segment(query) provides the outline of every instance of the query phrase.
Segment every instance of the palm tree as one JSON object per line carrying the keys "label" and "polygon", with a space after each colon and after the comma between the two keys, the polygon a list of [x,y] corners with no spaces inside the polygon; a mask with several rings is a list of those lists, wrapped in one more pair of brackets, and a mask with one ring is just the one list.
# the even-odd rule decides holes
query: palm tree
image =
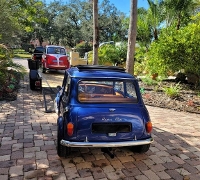
{"label": "palm tree", "polygon": [[149,25],[150,23],[152,28],[154,40],[158,40],[158,30],[160,26],[162,20],[161,19],[162,15],[161,17],[162,13],[160,12],[162,12],[161,5],[162,5],[162,1],[159,1],[147,0],[150,8],[149,9],[149,14],[148,12],[149,20]]}
{"label": "palm tree", "polygon": [[98,19],[98,0],[93,0],[93,65],[97,65],[98,63],[98,55],[99,39],[99,34]]}
{"label": "palm tree", "polygon": [[190,20],[190,16],[196,12],[196,9],[198,9],[200,4],[200,3],[195,0],[175,0],[177,1],[171,0],[165,0],[163,6],[165,10],[166,24],[167,25],[169,26],[174,24],[175,25],[177,30],[179,30],[181,26],[186,25]]}

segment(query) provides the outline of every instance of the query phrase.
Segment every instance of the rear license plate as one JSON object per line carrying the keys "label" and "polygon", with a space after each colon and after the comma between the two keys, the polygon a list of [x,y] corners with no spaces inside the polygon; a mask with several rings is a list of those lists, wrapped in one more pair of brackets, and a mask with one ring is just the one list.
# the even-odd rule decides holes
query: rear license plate
{"label": "rear license plate", "polygon": [[112,137],[117,135],[115,134],[117,133],[108,133],[108,136],[112,136]]}

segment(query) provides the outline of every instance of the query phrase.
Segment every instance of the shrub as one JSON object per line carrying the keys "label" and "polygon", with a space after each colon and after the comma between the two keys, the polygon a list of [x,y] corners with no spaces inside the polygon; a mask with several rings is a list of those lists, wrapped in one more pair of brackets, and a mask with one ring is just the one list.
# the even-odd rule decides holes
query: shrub
{"label": "shrub", "polygon": [[13,62],[12,57],[11,59],[12,55],[12,52],[8,49],[7,48],[5,45],[1,44],[0,45],[0,83],[2,87],[5,83],[5,81],[10,81],[11,75],[12,75],[9,70],[10,69],[12,69],[20,74],[20,78],[21,77],[26,73],[25,67],[24,67],[21,65],[17,63]]}
{"label": "shrub", "polygon": [[142,77],[141,79],[143,83],[150,86],[151,85],[157,85],[158,83],[158,81],[154,80],[150,77],[148,76],[144,76],[146,77]]}
{"label": "shrub", "polygon": [[170,87],[163,87],[163,92],[164,90],[165,94],[171,98],[175,98],[179,96],[180,94],[180,92],[181,88],[179,83],[178,83],[174,85],[171,84]]}
{"label": "shrub", "polygon": [[76,51],[79,52],[80,57],[82,57],[83,58],[86,52],[87,52],[91,51],[93,47],[92,48],[92,43],[87,43],[89,42],[82,41],[82,42],[76,45]]}

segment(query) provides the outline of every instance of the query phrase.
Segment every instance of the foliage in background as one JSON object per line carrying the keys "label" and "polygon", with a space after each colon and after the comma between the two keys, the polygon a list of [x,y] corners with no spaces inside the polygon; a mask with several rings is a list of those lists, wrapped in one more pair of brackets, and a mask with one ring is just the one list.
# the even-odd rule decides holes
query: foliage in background
{"label": "foliage in background", "polygon": [[77,47],[75,47],[77,52],[79,52],[80,57],[83,58],[86,52],[87,52],[91,51],[93,47],[91,42],[89,42],[85,41],[87,42],[83,41],[81,42],[80,43],[75,46]]}
{"label": "foliage in background", "polygon": [[0,87],[1,85],[0,89],[2,88],[6,81],[7,80],[8,80],[10,76],[9,69],[12,69],[19,72],[21,75],[22,76],[24,75],[26,71],[24,67],[21,65],[17,63],[14,63],[12,59],[12,54],[10,50],[6,48],[8,47],[4,46],[6,45],[0,44]]}
{"label": "foliage in background", "polygon": [[104,63],[108,62],[115,66],[121,65],[126,62],[127,46],[127,44],[125,43],[120,43],[120,45],[108,44],[106,44],[100,47],[99,50],[98,54],[99,58],[99,64],[106,64]]}
{"label": "foliage in background", "polygon": [[158,83],[158,81],[154,80],[150,77],[148,76],[144,76],[146,77],[142,77],[141,79],[143,83],[150,86],[153,85],[157,85]]}
{"label": "foliage in background", "polygon": [[199,72],[200,66],[200,33],[199,35],[200,29],[200,24],[198,23],[190,23],[189,25],[184,27],[179,30],[176,30],[176,29],[172,27],[164,29],[162,31],[159,37],[159,40],[151,44],[150,50],[148,53],[148,68],[151,73],[152,73],[156,72],[160,74],[167,75],[169,71],[175,72],[180,70],[183,69],[187,72],[192,72],[197,75],[200,76],[200,70]]}
{"label": "foliage in background", "polygon": [[28,0],[24,1],[18,0],[9,1],[5,0],[1,0],[0,7],[1,14],[0,15],[1,26],[0,29],[0,37],[1,35],[0,43],[8,44],[10,46],[16,45],[16,42],[20,43],[21,39],[19,40],[23,35],[23,33],[28,32],[33,32],[37,24],[45,23],[49,20],[44,16],[44,4],[39,0]]}

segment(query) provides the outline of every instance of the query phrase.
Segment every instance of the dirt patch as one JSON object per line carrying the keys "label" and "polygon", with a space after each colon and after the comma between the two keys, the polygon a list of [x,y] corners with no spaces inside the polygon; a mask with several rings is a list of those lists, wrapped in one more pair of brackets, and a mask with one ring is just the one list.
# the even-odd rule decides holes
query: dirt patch
{"label": "dirt patch", "polygon": [[178,111],[183,111],[187,112],[198,113],[200,114],[200,89],[196,87],[193,85],[186,83],[181,83],[179,84],[180,90],[177,97],[171,98],[165,93],[163,88],[170,87],[170,86],[174,87],[178,84],[173,80],[163,81],[161,83],[154,85],[147,85],[140,80],[139,83],[144,103],[147,105],[171,109]]}

